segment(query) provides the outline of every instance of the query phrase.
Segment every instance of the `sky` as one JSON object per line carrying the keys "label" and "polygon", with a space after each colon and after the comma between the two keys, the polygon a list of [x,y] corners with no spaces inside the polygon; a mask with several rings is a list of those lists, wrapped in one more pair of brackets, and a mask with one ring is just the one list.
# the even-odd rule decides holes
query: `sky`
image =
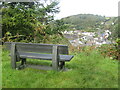
{"label": "sky", "polygon": [[80,14],[91,14],[105,16],[109,16],[107,17],[112,16],[118,16],[118,3],[120,0],[60,0],[60,5],[59,3],[60,9],[60,11],[58,15],[57,13],[55,18],[57,19],[61,19],[61,18],[73,15]]}

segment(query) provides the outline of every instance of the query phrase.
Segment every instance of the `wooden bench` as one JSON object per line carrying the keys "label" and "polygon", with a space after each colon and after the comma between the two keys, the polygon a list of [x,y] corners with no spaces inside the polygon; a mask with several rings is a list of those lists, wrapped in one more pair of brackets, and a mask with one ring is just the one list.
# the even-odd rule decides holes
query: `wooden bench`
{"label": "wooden bench", "polygon": [[[26,43],[10,42],[6,42],[5,44],[6,48],[10,50],[11,61],[11,65],[13,69],[19,68],[22,67],[30,67],[39,69],[48,70],[54,70],[58,71],[61,70],[65,70],[65,63],[66,61],[70,61],[73,57],[73,55],[68,55],[68,46],[64,45],[58,45],[50,44],[46,44],[30,43]],[[38,66],[34,65],[30,65],[26,63],[26,59],[29,58],[33,59],[48,60],[52,60],[52,67],[50,66],[44,66],[40,65]],[[18,67],[17,62],[21,62],[21,66],[20,64]]]}

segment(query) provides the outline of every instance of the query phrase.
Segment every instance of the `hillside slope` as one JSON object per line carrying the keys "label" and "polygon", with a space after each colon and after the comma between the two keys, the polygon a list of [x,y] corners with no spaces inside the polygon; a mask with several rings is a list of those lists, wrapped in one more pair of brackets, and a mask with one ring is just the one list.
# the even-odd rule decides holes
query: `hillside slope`
{"label": "hillside slope", "polygon": [[79,15],[75,15],[63,18],[63,21],[67,24],[68,24],[72,25],[71,29],[72,28],[79,30],[95,30],[97,28],[102,28],[109,29],[112,23],[115,23],[116,19],[116,17],[107,17],[98,15],[88,14],[77,14]]}

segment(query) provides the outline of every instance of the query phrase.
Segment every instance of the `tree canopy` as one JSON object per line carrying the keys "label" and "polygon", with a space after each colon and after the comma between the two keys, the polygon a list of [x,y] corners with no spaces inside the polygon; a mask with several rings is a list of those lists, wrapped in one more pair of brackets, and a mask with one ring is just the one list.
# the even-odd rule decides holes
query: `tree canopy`
{"label": "tree canopy", "polygon": [[[39,37],[42,40],[45,35],[47,34],[51,34],[55,32],[55,30],[50,30],[54,28],[51,28],[50,24],[54,19],[54,15],[59,12],[59,8],[58,6],[59,2],[55,0],[47,0],[43,1],[41,0],[38,2],[2,2],[3,6],[2,7],[2,26],[3,36],[4,38],[6,34],[13,35],[13,36],[16,35],[20,35],[29,36],[35,40],[33,41],[37,41],[35,39]],[[56,31],[57,33],[57,30]]]}

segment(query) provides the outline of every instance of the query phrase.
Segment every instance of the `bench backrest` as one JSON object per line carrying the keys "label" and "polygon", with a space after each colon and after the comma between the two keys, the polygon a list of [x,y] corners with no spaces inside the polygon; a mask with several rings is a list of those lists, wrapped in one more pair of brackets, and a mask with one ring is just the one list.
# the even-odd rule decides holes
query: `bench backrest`
{"label": "bench backrest", "polygon": [[6,42],[5,45],[8,50],[11,50],[11,44],[14,43],[15,43],[15,45],[18,53],[19,52],[31,52],[44,53],[53,53],[53,47],[56,46],[58,47],[58,50],[59,54],[68,54],[68,46],[64,45],[60,45],[50,44],[46,44],[32,43],[26,43],[12,42]]}

